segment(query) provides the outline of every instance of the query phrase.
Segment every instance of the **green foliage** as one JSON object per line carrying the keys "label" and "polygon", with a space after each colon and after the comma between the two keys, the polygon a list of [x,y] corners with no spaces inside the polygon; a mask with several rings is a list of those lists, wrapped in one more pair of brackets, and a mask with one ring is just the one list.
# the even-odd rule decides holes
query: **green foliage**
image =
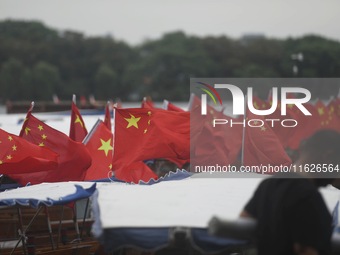
{"label": "green foliage", "polygon": [[58,69],[54,66],[45,62],[39,62],[33,67],[32,72],[32,80],[31,89],[33,92],[32,100],[49,100],[51,99],[51,95],[56,94],[57,91],[60,84],[60,77]]}
{"label": "green foliage", "polygon": [[23,65],[21,61],[14,58],[12,58],[3,64],[0,74],[0,83],[1,95],[2,99],[17,99],[21,100],[30,95],[30,89],[29,87],[31,83],[31,75],[30,70]]}
{"label": "green foliage", "polygon": [[105,63],[101,64],[96,73],[94,79],[95,77],[95,96],[98,98],[104,98],[108,96],[106,95],[111,95],[113,91],[119,93],[119,87],[117,87],[118,77],[116,73],[111,67],[111,66]]}
{"label": "green foliage", "polygon": [[[266,38],[262,36],[249,36],[236,40],[224,36],[218,37],[207,37],[201,38],[187,35],[180,31],[166,34],[159,40],[147,41],[136,47],[132,47],[111,37],[87,37],[80,33],[72,31],[59,31],[48,28],[41,23],[35,21],[31,22],[7,20],[0,22],[0,87],[1,91],[0,100],[50,100],[53,94],[57,94],[60,98],[70,100],[72,94],[88,96],[93,94],[99,100],[106,100],[114,98],[120,98],[124,100],[140,100],[145,96],[150,96],[155,100],[161,100],[165,98],[171,100],[187,100],[189,96],[189,81],[191,77],[293,77],[292,66],[297,65],[299,70],[298,77],[340,77],[340,42],[313,35],[282,40]],[[312,90],[321,95],[325,95],[331,91],[314,84]],[[292,54],[302,52],[304,57],[303,61],[292,60]],[[266,95],[268,88],[262,86],[258,95]]]}

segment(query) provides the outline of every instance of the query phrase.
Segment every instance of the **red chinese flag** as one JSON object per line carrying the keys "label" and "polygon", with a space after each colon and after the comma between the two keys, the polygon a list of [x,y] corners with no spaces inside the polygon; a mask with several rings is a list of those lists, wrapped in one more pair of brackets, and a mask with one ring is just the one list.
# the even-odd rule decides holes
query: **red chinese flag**
{"label": "red chinese flag", "polygon": [[104,123],[105,125],[108,129],[109,130],[111,131],[112,130],[111,119],[111,104],[108,102],[105,108],[105,114]]}
{"label": "red chinese flag", "polygon": [[141,108],[153,109],[155,108],[154,105],[153,100],[152,102],[151,98],[147,97],[144,97],[142,102],[141,104]]}
{"label": "red chinese flag", "polygon": [[5,174],[9,176],[12,174],[24,174],[43,171],[51,170],[55,170],[58,165],[58,155],[54,152],[50,150],[33,144],[15,135],[8,133],[0,128],[0,173]]}
{"label": "red chinese flag", "polygon": [[[287,147],[288,147],[293,150],[297,150],[299,147],[301,142],[312,135],[314,133],[319,129],[320,129],[320,119],[319,114],[316,107],[312,104],[308,103],[303,105],[307,108],[306,109],[312,114],[310,115],[305,115],[298,109],[294,106],[295,107],[291,110],[296,114],[296,117],[291,119],[296,119],[298,123],[296,127],[292,128],[292,129],[296,131],[289,137],[287,137]],[[288,114],[289,109],[288,107],[287,112]]]}
{"label": "red chinese flag", "polygon": [[[201,111],[200,107],[197,107],[191,111],[191,161],[190,161],[193,166],[200,165],[200,166],[217,164],[222,166],[226,166],[230,164],[236,164],[237,158],[241,148],[242,138],[242,125],[237,125],[230,126],[231,121],[239,121],[223,114],[223,113],[217,111],[209,105],[207,115],[201,115]],[[214,118],[228,122],[220,125],[213,126],[213,122]]]}
{"label": "red chinese flag", "polygon": [[72,101],[71,119],[69,137],[73,140],[81,143],[88,133],[84,122],[79,110],[74,102]]}
{"label": "red chinese flag", "polygon": [[256,96],[253,96],[252,100],[254,108],[258,110],[265,110],[270,108],[271,106],[272,101],[268,102],[263,100]]}
{"label": "red chinese flag", "polygon": [[28,176],[16,176],[15,179],[24,184],[31,181],[31,184],[37,184],[43,182],[75,181],[80,181],[84,180],[85,173],[91,164],[91,157],[84,144],[72,140],[65,134],[50,127],[32,115],[30,111],[29,111],[24,122],[20,135],[24,139],[34,144],[50,149],[59,155],[58,164],[58,168],[53,171],[48,171],[44,176],[39,173]]}
{"label": "red chinese flag", "polygon": [[[281,105],[279,101],[276,110],[271,114],[267,116],[266,117],[267,124],[271,127],[272,131],[276,134],[284,148],[290,147],[289,146],[289,142],[291,137],[295,136],[295,133],[298,131],[300,123],[300,116],[301,118],[300,110],[296,107],[292,105],[288,105],[286,109],[286,114],[285,116],[281,115]],[[281,123],[282,119],[292,119],[297,121],[299,126],[295,127],[284,127]]]}
{"label": "red chinese flag", "polygon": [[263,118],[264,117],[255,115],[248,111],[247,114],[247,124],[250,120],[250,125],[257,127],[246,126],[245,134],[244,153],[244,165],[252,166],[254,165],[258,166],[262,164],[263,165],[279,166],[280,165],[291,165],[291,160],[285,151],[280,141],[276,135],[271,129]]}
{"label": "red chinese flag", "polygon": [[317,111],[319,120],[317,121],[319,122],[317,128],[318,129],[324,128],[328,128],[329,126],[330,121],[327,107],[326,106],[321,100],[318,100],[315,105],[315,107]]}
{"label": "red chinese flag", "polygon": [[152,179],[158,179],[158,177],[144,162],[140,161],[136,162],[134,162],[125,166],[115,170],[115,177],[120,180],[127,182],[138,183],[141,181],[147,182]]}
{"label": "red chinese flag", "polygon": [[188,112],[176,112],[159,109],[133,108],[128,109],[115,109],[115,118],[114,135],[115,137],[114,146],[113,169],[115,170],[130,163],[149,159],[162,158],[176,158],[185,160],[190,158],[190,116]]}
{"label": "red chinese flag", "polygon": [[90,153],[92,158],[92,165],[87,169],[85,177],[85,181],[92,180],[97,180],[105,178],[108,178],[109,174],[112,169],[113,145],[113,135],[112,133],[101,120],[98,120],[90,133],[84,142],[86,147]]}
{"label": "red chinese flag", "polygon": [[333,103],[336,115],[340,120],[340,97],[339,97],[335,99],[334,98]]}
{"label": "red chinese flag", "polygon": [[334,99],[327,105],[328,106],[324,105],[324,112],[323,119],[321,123],[321,126],[326,128],[327,129],[331,129],[336,131],[340,131],[340,124],[339,119],[336,112],[336,102]]}
{"label": "red chinese flag", "polygon": [[169,100],[164,100],[163,105],[164,105],[164,109],[172,111],[180,112],[184,112],[184,110],[168,101]]}
{"label": "red chinese flag", "polygon": [[332,100],[327,106],[328,111],[330,116],[331,116],[330,122],[331,128],[335,130],[340,131],[340,98],[336,98]]}

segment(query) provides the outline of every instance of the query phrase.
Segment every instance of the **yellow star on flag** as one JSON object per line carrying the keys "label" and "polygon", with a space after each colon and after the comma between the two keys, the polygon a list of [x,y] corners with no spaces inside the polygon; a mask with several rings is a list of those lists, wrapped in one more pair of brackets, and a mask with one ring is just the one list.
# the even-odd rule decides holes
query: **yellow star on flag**
{"label": "yellow star on flag", "polygon": [[83,123],[80,118],[79,115],[76,115],[76,119],[74,123],[78,123],[83,127],[84,127]]}
{"label": "yellow star on flag", "polygon": [[43,130],[43,126],[42,125],[38,125],[38,128],[41,132]]}
{"label": "yellow star on flag", "polygon": [[13,145],[12,148],[13,151],[16,151],[17,150],[17,146],[15,145]]}
{"label": "yellow star on flag", "polygon": [[2,162],[4,161],[0,160],[0,165],[4,163]]}
{"label": "yellow star on flag", "polygon": [[11,141],[14,139],[10,136],[8,136],[8,140]]}
{"label": "yellow star on flag", "polygon": [[45,146],[43,142],[40,142],[38,145],[42,147],[43,146]]}
{"label": "yellow star on flag", "polygon": [[140,117],[136,118],[134,115],[130,114],[130,118],[124,118],[128,123],[127,127],[125,128],[131,128],[129,127],[133,126],[138,129],[138,121],[142,118]]}
{"label": "yellow star on flag", "polygon": [[25,127],[25,134],[28,135],[28,133],[32,130],[28,127]]}
{"label": "yellow star on flag", "polygon": [[323,115],[324,113],[324,109],[322,108],[318,108],[318,111],[319,115]]}
{"label": "yellow star on flag", "polygon": [[46,140],[47,139],[47,135],[44,134],[40,136],[43,138],[41,139]]}
{"label": "yellow star on flag", "polygon": [[111,137],[109,140],[105,141],[102,139],[100,139],[102,145],[100,145],[102,146],[98,148],[98,150],[102,150],[104,151],[106,156],[108,156],[108,152],[111,150],[113,150],[113,147],[110,145],[111,141]]}
{"label": "yellow star on flag", "polygon": [[10,156],[9,154],[6,158],[9,160],[13,159],[12,158],[11,154]]}

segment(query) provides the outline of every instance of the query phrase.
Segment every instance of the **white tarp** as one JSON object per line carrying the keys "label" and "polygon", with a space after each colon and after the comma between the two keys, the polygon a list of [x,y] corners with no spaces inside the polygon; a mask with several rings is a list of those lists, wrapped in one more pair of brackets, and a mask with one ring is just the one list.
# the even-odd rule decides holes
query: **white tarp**
{"label": "white tarp", "polygon": [[[105,229],[107,228],[128,227],[171,227],[175,226],[192,227],[206,227],[209,220],[215,215],[225,218],[232,219],[236,219],[246,203],[252,195],[262,178],[197,178],[197,174],[195,178],[191,177],[183,180],[163,182],[153,185],[131,185],[119,183],[108,183],[98,184],[97,188],[98,192],[98,199],[101,227]],[[339,198],[339,190],[332,187],[321,189],[321,191],[331,212],[335,206]]]}

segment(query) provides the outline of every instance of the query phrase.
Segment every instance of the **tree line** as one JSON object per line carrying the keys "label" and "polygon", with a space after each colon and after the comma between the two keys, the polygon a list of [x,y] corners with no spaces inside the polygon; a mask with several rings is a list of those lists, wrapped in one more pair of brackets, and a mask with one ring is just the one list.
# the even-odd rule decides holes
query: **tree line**
{"label": "tree line", "polygon": [[[139,100],[145,96],[150,96],[155,100],[188,100],[190,79],[196,77],[265,77],[340,77],[340,42],[315,35],[308,35],[297,38],[278,39],[261,36],[246,36],[239,39],[230,38],[226,36],[212,37],[204,37],[190,36],[180,31],[164,34],[161,39],[145,41],[138,46],[131,46],[110,36],[96,37],[88,37],[81,33],[73,31],[60,31],[47,27],[43,23],[35,21],[24,21],[6,20],[0,22],[0,102],[11,100],[51,100],[53,95],[57,95],[61,99],[70,100],[72,94],[88,96],[93,95],[99,100],[106,100],[119,98],[123,100]],[[314,94],[325,98],[334,93],[335,87],[315,85],[310,88]],[[263,86],[258,91],[260,95],[266,94],[269,88]],[[293,73],[293,66],[297,69]]]}

